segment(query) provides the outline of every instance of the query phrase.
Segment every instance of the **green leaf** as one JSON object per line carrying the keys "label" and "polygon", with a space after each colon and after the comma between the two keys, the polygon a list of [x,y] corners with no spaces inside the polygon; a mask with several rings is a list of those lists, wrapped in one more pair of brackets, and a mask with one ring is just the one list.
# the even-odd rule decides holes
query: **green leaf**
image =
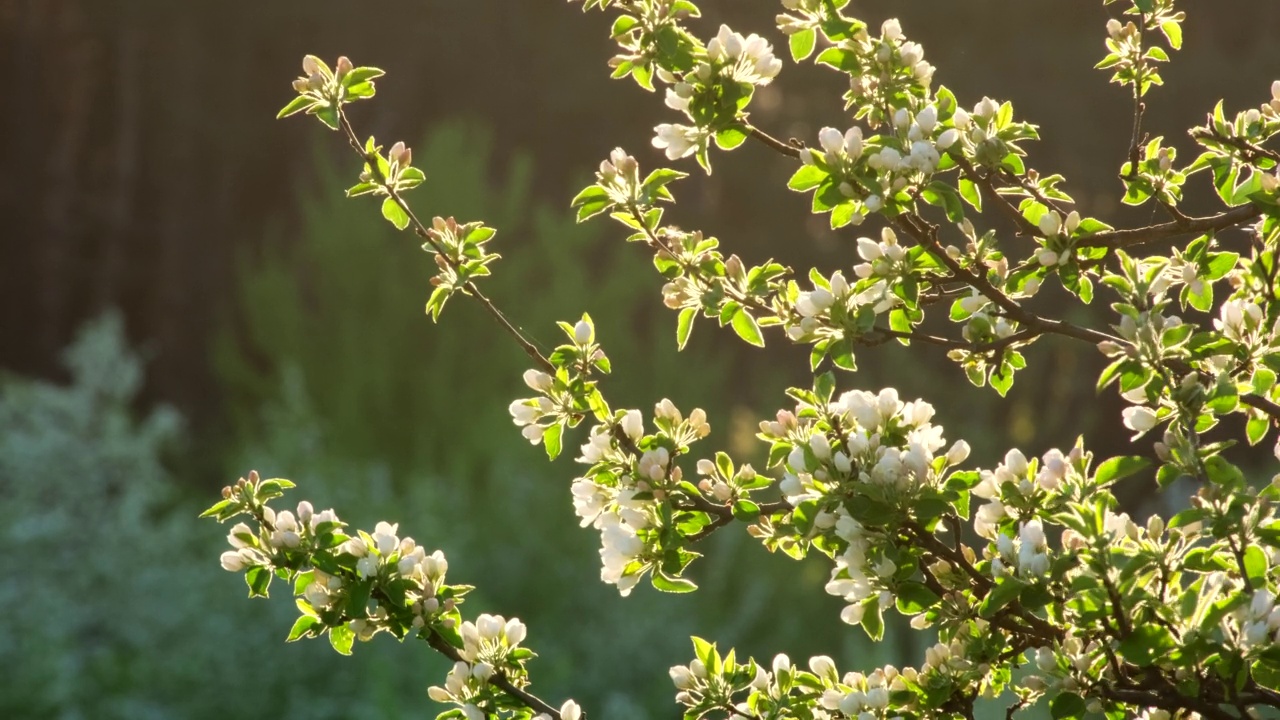
{"label": "green leaf", "polygon": [[1128,661],[1140,667],[1147,667],[1167,655],[1169,651],[1176,647],[1177,643],[1168,629],[1150,622],[1134,628],[1130,634],[1119,643],[1118,652]]}
{"label": "green leaf", "polygon": [[549,459],[554,460],[560,453],[562,449],[562,438],[564,427],[562,423],[556,423],[546,428],[543,433],[542,440]]}
{"label": "green leaf", "polygon": [[329,105],[316,111],[317,104],[312,107],[308,112],[313,112],[317,118],[329,128],[335,131],[339,129],[339,115],[338,108],[333,105]]}
{"label": "green leaf", "polygon": [[611,209],[614,205],[606,191],[598,186],[594,185],[585,189],[576,196],[571,203],[571,207],[577,209],[577,222],[583,222],[588,219]]}
{"label": "green leaf", "polygon": [[355,637],[354,632],[346,625],[329,628],[329,637],[330,643],[334,650],[343,655],[351,655]]}
{"label": "green leaf", "polygon": [[1150,460],[1137,456],[1124,456],[1111,458],[1100,464],[1095,474],[1095,482],[1100,485],[1111,483],[1138,472],[1150,466]]}
{"label": "green leaf", "polygon": [[732,326],[736,333],[745,341],[750,344],[760,347],[764,347],[765,343],[759,327],[755,319],[748,313],[744,310],[740,308],[733,316],[732,321]]}
{"label": "green leaf", "polygon": [[924,611],[938,602],[942,598],[922,583],[914,582],[902,582],[897,589],[897,607],[900,613],[907,615],[913,615]]}
{"label": "green leaf", "polygon": [[309,110],[317,101],[311,97],[299,95],[292,100],[277,114],[276,118],[281,119],[305,110]]}
{"label": "green leaf", "polygon": [[308,615],[302,615],[295,621],[285,642],[294,642],[300,639],[306,634],[315,626],[321,624],[318,618]]}
{"label": "green leaf", "polygon": [[684,578],[671,577],[661,572],[655,571],[652,575],[652,584],[655,589],[663,592],[674,593],[688,593],[697,590],[697,585],[693,582]]}
{"label": "green leaf", "polygon": [[353,86],[364,83],[385,75],[385,72],[379,68],[366,66],[352,69],[342,80],[343,86],[349,89]]}
{"label": "green leaf", "polygon": [[977,212],[982,212],[982,205],[981,196],[977,186],[975,183],[966,178],[960,178],[959,183],[959,190],[961,197],[973,207]]}
{"label": "green leaf", "polygon": [[248,569],[245,574],[245,580],[250,592],[248,597],[268,597],[268,590],[273,578],[273,574],[268,568],[260,566],[256,566]]}
{"label": "green leaf", "polygon": [[1268,564],[1266,553],[1256,545],[1248,545],[1243,554],[1243,563],[1246,574],[1254,587],[1265,587]]}
{"label": "green leaf", "polygon": [[790,51],[795,62],[800,62],[806,59],[813,53],[816,43],[816,31],[813,29],[805,29],[791,35],[789,41]]}
{"label": "green leaf", "polygon": [[1010,576],[1003,576],[984,599],[979,609],[980,616],[986,618],[990,617],[1010,602],[1017,598],[1027,585],[1025,582]]}
{"label": "green leaf", "polygon": [[1064,720],[1068,718],[1080,718],[1086,713],[1086,702],[1080,695],[1069,692],[1062,692],[1050,701],[1051,716],[1055,720]]}
{"label": "green leaf", "polygon": [[753,522],[760,514],[760,507],[750,500],[742,499],[736,502],[732,508],[733,516],[737,519],[744,522]]}
{"label": "green leaf", "polygon": [[389,197],[383,200],[382,209],[383,217],[393,224],[399,230],[403,230],[408,227],[410,220],[409,216],[393,198]]}
{"label": "green leaf", "polygon": [[681,309],[678,317],[677,332],[677,341],[679,350],[683,350],[687,344],[693,327],[697,312],[697,308],[689,307]]}
{"label": "green leaf", "polygon": [[1161,23],[1160,28],[1172,48],[1178,51],[1182,46],[1182,29],[1177,21],[1167,20]]}
{"label": "green leaf", "polygon": [[[236,501],[229,499],[223,499],[200,514],[198,518],[217,517],[237,506]],[[218,519],[226,519],[221,517]]]}
{"label": "green leaf", "polygon": [[791,190],[802,192],[810,190],[819,186],[829,177],[829,173],[814,165],[802,165],[793,175],[788,182],[788,186]]}
{"label": "green leaf", "polygon": [[717,132],[715,136],[715,142],[720,149],[728,151],[737,148],[745,142],[749,135],[745,131],[740,125],[732,125]]}

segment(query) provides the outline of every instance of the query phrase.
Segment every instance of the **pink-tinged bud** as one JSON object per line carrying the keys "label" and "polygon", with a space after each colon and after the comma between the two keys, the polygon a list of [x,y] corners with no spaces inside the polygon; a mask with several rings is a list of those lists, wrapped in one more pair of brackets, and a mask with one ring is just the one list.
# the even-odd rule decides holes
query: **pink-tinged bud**
{"label": "pink-tinged bud", "polygon": [[745,281],[745,273],[741,259],[736,255],[731,255],[725,262],[725,271],[727,276],[736,281],[740,282]]}
{"label": "pink-tinged bud", "polygon": [[303,60],[302,67],[305,74],[309,76],[319,74],[321,71],[322,63],[319,58],[313,55],[306,55]]}
{"label": "pink-tinged bud", "polygon": [[344,78],[353,68],[352,62],[345,56],[340,56],[336,62],[335,73],[338,79]]}

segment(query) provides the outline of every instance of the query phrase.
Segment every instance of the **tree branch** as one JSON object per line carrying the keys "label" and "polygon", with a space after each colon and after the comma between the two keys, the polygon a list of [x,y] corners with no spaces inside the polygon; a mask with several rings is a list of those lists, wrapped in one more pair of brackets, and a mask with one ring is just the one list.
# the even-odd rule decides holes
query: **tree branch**
{"label": "tree branch", "polygon": [[[407,203],[380,173],[376,155],[365,151],[347,117],[344,110],[338,107],[340,125],[351,148],[364,160],[375,180],[410,219],[414,233],[427,242],[454,271],[460,270],[458,263],[449,256],[447,250],[428,232],[426,227],[417,217]],[[544,371],[555,373],[555,367],[538,349],[472,282],[468,281],[463,286],[465,293],[474,297],[495,321],[519,344],[526,354]]]}
{"label": "tree branch", "polygon": [[1213,216],[1200,218],[1190,218],[1184,222],[1177,221],[1140,228],[1101,232],[1082,239],[1077,243],[1077,247],[1106,247],[1116,249],[1129,247],[1188,234],[1200,234],[1219,231],[1255,220],[1261,215],[1261,209],[1252,204],[1247,204]]}
{"label": "tree branch", "polygon": [[[488,682],[502,689],[506,694],[538,713],[544,713],[549,715],[555,720],[562,720],[559,710],[532,694],[514,685],[502,672],[498,671],[490,677]],[[428,644],[437,651],[454,662],[465,661],[456,649],[433,629],[427,639]],[[582,717],[587,717],[583,712]]]}

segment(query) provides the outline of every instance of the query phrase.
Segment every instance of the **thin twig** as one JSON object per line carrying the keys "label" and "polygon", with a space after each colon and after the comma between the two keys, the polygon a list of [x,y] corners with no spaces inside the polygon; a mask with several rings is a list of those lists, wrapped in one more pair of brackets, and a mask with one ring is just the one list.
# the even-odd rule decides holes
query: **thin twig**
{"label": "thin twig", "polygon": [[[349,144],[365,162],[374,178],[382,188],[409,218],[415,234],[426,241],[445,262],[457,273],[460,269],[459,264],[449,256],[447,249],[429,233],[426,227],[417,217],[407,203],[380,173],[376,154],[366,152],[343,110],[339,109],[339,121]],[[556,368],[520,330],[470,280],[463,284],[464,292],[474,297],[489,314],[521,347],[527,355],[545,371],[554,373]]]}
{"label": "thin twig", "polygon": [[[548,714],[555,720],[561,720],[560,711],[536,696],[514,685],[503,672],[499,671],[489,678],[488,682],[498,687],[510,696],[536,712]],[[433,629],[427,639],[428,644],[437,651],[454,662],[465,661],[456,648],[435,631]],[[587,717],[583,712],[582,717]]]}

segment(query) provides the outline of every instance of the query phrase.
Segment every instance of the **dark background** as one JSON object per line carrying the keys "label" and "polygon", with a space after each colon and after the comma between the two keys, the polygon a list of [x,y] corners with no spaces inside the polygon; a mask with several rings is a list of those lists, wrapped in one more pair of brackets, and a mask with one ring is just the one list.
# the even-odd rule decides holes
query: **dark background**
{"label": "dark background", "polygon": [[[340,189],[358,169],[339,138],[309,119],[274,120],[305,52],[385,68],[377,99],[351,108],[359,132],[412,144],[432,181],[410,199],[430,212],[486,221],[500,228],[494,295],[536,335],[553,340],[550,322],[588,311],[620,323],[601,332],[620,374],[617,396],[643,408],[667,394],[686,407],[702,402],[733,448],[750,448],[750,426],[779,406],[783,387],[805,381],[804,353],[783,346],[751,351],[700,325],[686,359],[674,358],[673,316],[661,307],[648,259],[605,224],[572,228],[566,204],[612,147],[622,144],[650,168],[665,160],[648,145],[654,124],[673,120],[661,97],[608,78],[608,16],[552,0],[270,3],[137,0],[0,0],[0,53],[7,80],[0,116],[0,367],[11,376],[84,384],[58,357],[87,321],[118,307],[128,341],[145,359],[145,383],[116,410],[135,419],[163,405],[184,418],[184,431],[158,451],[169,499],[157,507],[191,509],[252,464],[295,476],[314,471],[316,494],[353,503],[362,522],[390,516],[425,486],[422,506],[441,507],[446,499],[504,518],[521,502],[550,527],[567,524],[568,461],[549,467],[515,437],[503,409],[519,392],[520,358],[473,309],[452,303],[438,329],[421,315],[430,263],[391,235],[371,204],[341,201]],[[936,78],[970,107],[985,95],[1014,101],[1017,115],[1040,125],[1045,142],[1033,144],[1030,166],[1064,174],[1081,210],[1121,226],[1151,221],[1150,209],[1122,209],[1117,172],[1128,145],[1131,105],[1125,92],[1090,67],[1103,56],[1104,23],[1124,3],[973,1],[967,3],[856,1],[849,9],[875,27],[892,13],[938,68]],[[677,614],[705,632],[760,652],[853,652],[858,632],[824,623],[790,625],[767,611],[782,595],[748,595],[746,577],[721,578],[697,605],[652,595],[620,602],[611,589],[590,587],[588,609],[537,583],[549,576],[593,579],[594,535],[557,529],[532,545],[501,531],[466,530],[464,580],[494,587],[483,610],[519,609],[546,641],[558,624],[587,612],[628,625],[640,637]],[[842,377],[842,387],[896,386],[938,404],[949,438],[966,437],[984,464],[1014,444],[1037,454],[1083,433],[1100,454],[1126,450],[1116,398],[1092,390],[1100,359],[1092,349],[1053,339],[1040,343],[1006,403],[971,388],[941,354],[890,346],[862,353],[860,374]],[[808,211],[808,198],[783,190],[791,163],[750,144],[732,155],[715,155],[715,173],[681,182],[671,220],[713,235],[750,262],[773,256],[794,267],[853,265],[852,239],[877,228],[832,233]],[[1186,3],[1185,44],[1148,100],[1147,128],[1194,157],[1184,132],[1224,97],[1228,112],[1259,105],[1280,73],[1280,3],[1267,0]],[[777,135],[812,140],[822,125],[847,126],[838,75],[792,64],[756,98],[753,121]],[[622,669],[598,670],[585,692],[573,680],[578,660],[544,660],[554,686],[610,706],[614,718],[668,696],[660,669],[688,655],[678,637],[631,688]],[[766,35],[786,57],[785,38],[772,29],[775,1],[707,0],[698,32],[709,36],[719,22]],[[726,540],[716,547],[771,586],[799,582],[790,566]],[[380,706],[420,716],[422,674],[391,683]],[[176,536],[202,537],[196,570],[217,582],[211,527],[196,526],[187,513]],[[0,692],[21,708],[41,696],[58,713],[80,706],[35,684]],[[273,623],[249,615],[229,636],[285,632],[288,608]],[[146,697],[146,687],[111,675],[100,693]],[[36,479],[0,476],[0,501],[22,516],[12,484]],[[825,569],[810,566],[800,599],[818,592]],[[263,680],[274,703],[297,676]],[[1101,301],[1075,319],[1106,322]],[[198,611],[206,619],[239,601],[230,598]],[[914,662],[909,646],[894,644],[889,659]],[[80,437],[51,458],[100,440]],[[25,466],[64,478],[47,461]],[[107,658],[135,657],[108,643]],[[593,640],[563,646],[584,653]]]}

